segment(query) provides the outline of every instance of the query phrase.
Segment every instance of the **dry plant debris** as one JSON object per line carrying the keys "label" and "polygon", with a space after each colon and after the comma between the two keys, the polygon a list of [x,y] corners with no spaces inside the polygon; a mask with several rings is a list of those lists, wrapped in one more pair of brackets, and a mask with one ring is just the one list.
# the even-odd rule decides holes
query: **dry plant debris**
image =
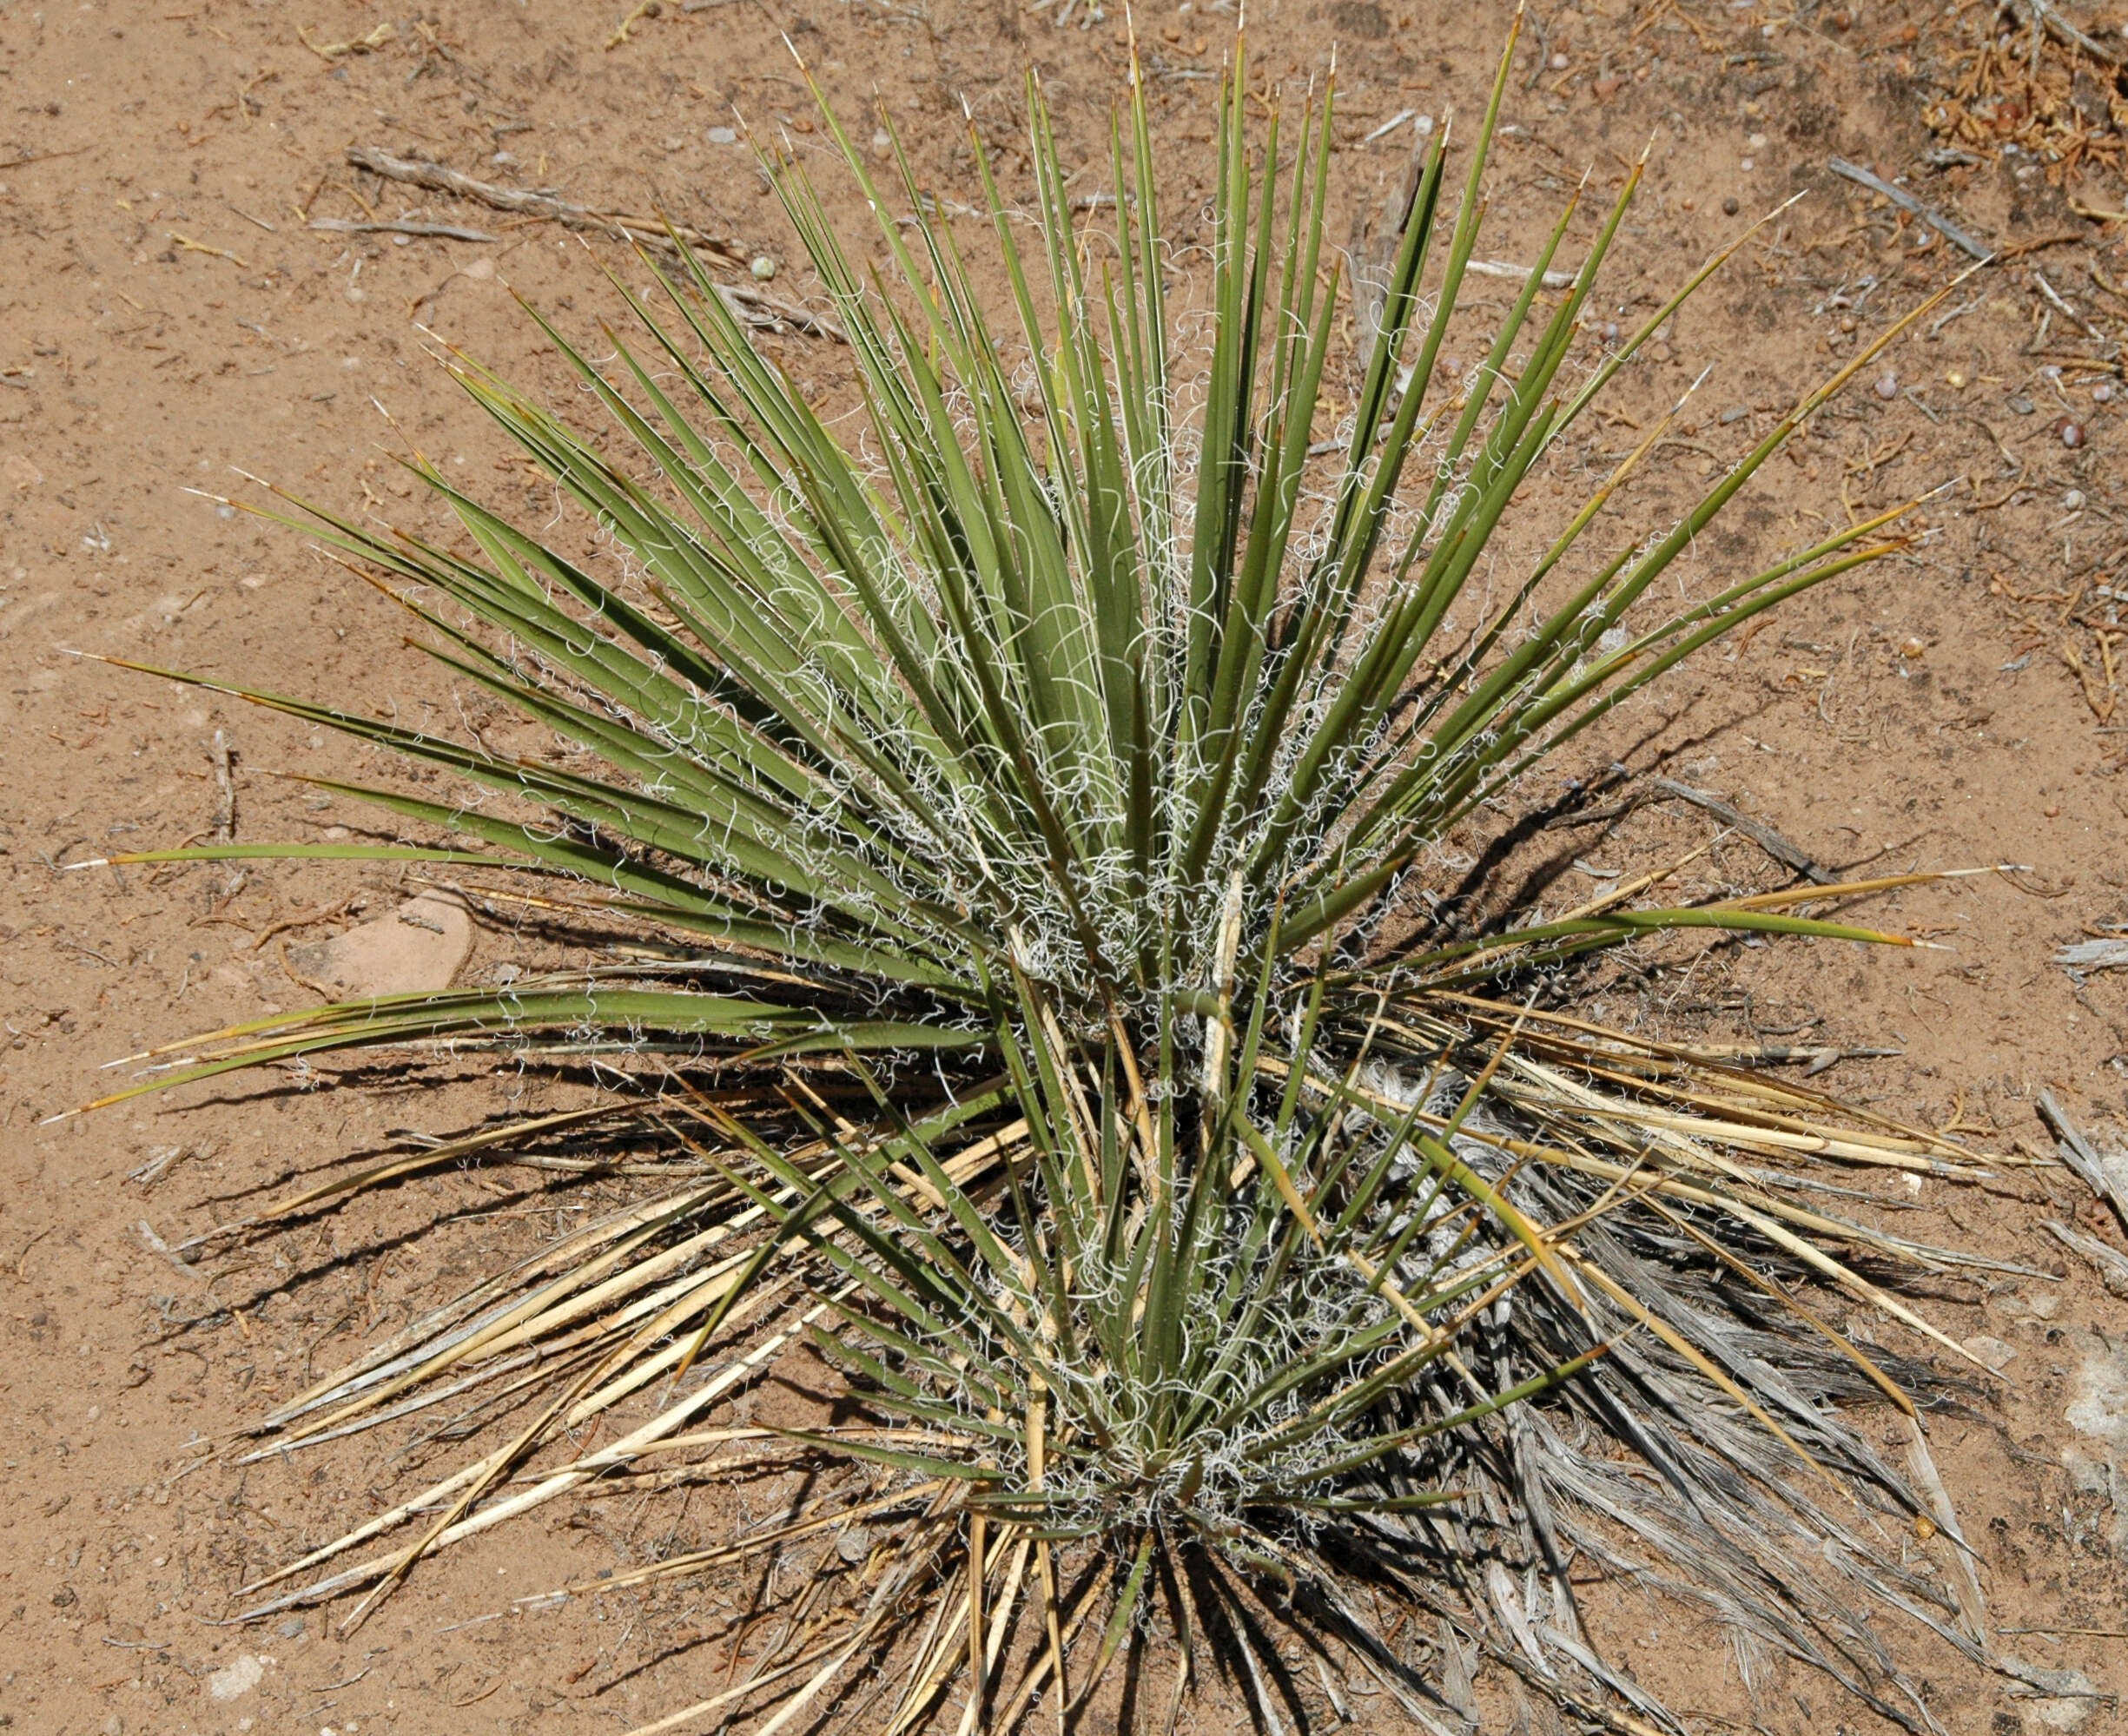
{"label": "dry plant debris", "polygon": [[2128,131],[2128,83],[2123,81],[2128,40],[2117,23],[2078,26],[2051,0],[1981,0],[1953,8],[1929,34],[1938,94],[1923,107],[1923,119],[1947,151],[1987,161],[2020,153],[2044,165],[2048,185],[2075,188],[2092,170],[2110,171],[2116,193],[2125,171],[2124,134]]}

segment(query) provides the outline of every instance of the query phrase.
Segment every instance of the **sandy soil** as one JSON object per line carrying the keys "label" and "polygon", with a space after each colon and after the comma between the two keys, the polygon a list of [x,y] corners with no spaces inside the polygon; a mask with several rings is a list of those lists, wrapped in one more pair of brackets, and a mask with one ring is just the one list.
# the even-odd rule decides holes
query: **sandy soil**
{"label": "sandy soil", "polygon": [[[714,1589],[498,1616],[515,1597],[683,1545],[730,1521],[730,1510],[588,1501],[430,1565],[350,1639],[321,1616],[218,1626],[237,1586],[347,1527],[397,1484],[396,1442],[314,1462],[239,1466],[209,1450],[233,1426],[538,1226],[539,1199],[498,1178],[456,1175],[187,1265],[158,1250],[395,1131],[443,1133],[569,1088],[478,1069],[446,1080],[380,1072],[361,1092],[259,1079],[49,1125],[102,1087],[96,1067],[156,1042],[314,998],[283,944],[317,941],[399,895],[380,872],[255,866],[248,872],[59,871],[118,848],[178,844],[214,825],[214,737],[232,749],[236,836],[289,838],[360,821],[275,772],[386,773],[348,748],[285,721],[76,658],[85,650],[479,727],[457,696],[400,643],[406,617],[294,536],[209,498],[254,472],[347,512],[433,523],[389,462],[404,436],[495,498],[545,518],[548,498],[425,354],[420,322],[520,381],[566,389],[509,296],[512,287],[592,340],[617,310],[611,243],[350,168],[349,146],[425,155],[610,211],[659,209],[782,262],[790,242],[743,146],[712,129],[804,124],[785,31],[854,118],[875,89],[949,197],[970,197],[962,101],[1013,167],[1023,76],[1041,68],[1069,156],[1102,185],[1118,21],[1060,30],[1009,1],[627,9],[455,0],[423,17],[322,1],[0,5],[0,1449],[10,1496],[0,1543],[0,1725],[58,1734],[130,1732],[597,1730],[637,1722],[721,1675]],[[2026,870],[1879,901],[1869,917],[1947,948],[1894,954],[1755,945],[1682,953],[1603,992],[1601,1010],[1716,1039],[1898,1052],[1820,1080],[1994,1148],[2048,1145],[2033,1109],[2052,1089],[2100,1133],[2118,1135],[2128,1081],[2128,976],[2078,982],[2049,961],[2057,946],[2128,914],[2128,754],[2110,722],[2122,642],[2121,184],[2096,158],[2070,187],[2026,156],[1929,169],[1921,116],[1987,14],[1940,7],[1629,6],[1603,0],[1545,13],[1515,76],[1483,253],[1522,259],[1585,168],[1598,192],[1654,139],[1645,190],[1609,281],[1623,319],[1755,215],[1806,193],[1676,324],[1563,469],[1561,492],[1704,368],[1712,372],[1634,511],[1652,512],[1741,448],[1836,359],[1968,262],[1953,244],[1827,168],[1835,156],[1909,175],[1917,195],[1991,244],[2043,244],[1967,284],[1768,473],[1696,554],[1690,579],[1960,478],[1908,555],[1812,594],[1620,722],[1560,775],[1599,776],[1612,760],[1713,789],[1821,861],[1886,869],[2017,861]],[[2068,1176],[2027,1172],[1985,1192],[1886,1198],[1926,1238],[1957,1240],[2053,1277],[1946,1285],[1933,1305],[2001,1363],[1970,1412],[1933,1425],[1938,1458],[1981,1564],[2001,1645],[2036,1671],[2081,1669],[2098,1691],[2128,1694],[2128,1347],[2122,1304],[2038,1227],[2046,1216],[2122,1238]],[[1258,66],[1273,81],[1319,77],[1338,43],[1343,197],[1369,209],[1402,160],[1407,111],[1474,108],[1508,19],[1500,5],[1433,8],[1413,0],[1275,3],[1251,22]],[[1752,1716],[1712,1635],[1616,1587],[1589,1589],[1610,1653],[1696,1727]],[[1222,9],[1150,14],[1160,126],[1186,231],[1212,87],[1234,21]],[[1552,828],[1522,872],[1603,883],[1706,835],[1713,822],[1688,805]],[[1932,1708],[1949,1730],[2111,1727],[2111,1700],[2050,1698],[1942,1657]],[[1757,1726],[1781,1733],[1875,1726],[1821,1678],[1777,1673],[1763,1686]],[[484,927],[461,980],[551,955],[538,936]],[[1775,884],[1777,871],[1740,837],[1702,863],[1704,883]],[[826,340],[764,340],[830,397],[849,382]],[[491,241],[318,229],[315,220],[453,224]],[[1205,1729],[1244,1727],[1214,1693]]]}

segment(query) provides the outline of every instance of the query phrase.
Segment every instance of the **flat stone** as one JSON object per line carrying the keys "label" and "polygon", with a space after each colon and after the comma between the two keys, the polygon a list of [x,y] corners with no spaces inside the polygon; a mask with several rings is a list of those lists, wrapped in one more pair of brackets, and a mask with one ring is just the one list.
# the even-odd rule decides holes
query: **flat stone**
{"label": "flat stone", "polygon": [[2061,1448],[2060,1460],[2078,1491],[2111,1508],[2099,1516],[2105,1537],[2118,1561],[2128,1561],[2128,1346],[2119,1346],[2095,1333],[2070,1333],[2067,1343],[2078,1360],[2072,1380],[2073,1396],[2064,1415],[2073,1434]]}
{"label": "flat stone", "polygon": [[347,997],[440,992],[448,988],[471,953],[473,930],[468,915],[458,904],[436,894],[421,894],[387,915],[362,923],[332,939],[288,949],[291,964],[313,983]]}
{"label": "flat stone", "polygon": [[2128,1449],[2128,1348],[2115,1350],[2098,1336],[2078,1334],[2073,1342],[2079,1354],[2074,1377],[2074,1397],[2065,1411],[2065,1419],[2078,1436],[2104,1442],[2117,1451]]}
{"label": "flat stone", "polygon": [[2081,1729],[2093,1715],[2097,1702],[2094,1698],[2042,1698],[2032,1704],[2028,1723],[2045,1731],[2071,1732]]}
{"label": "flat stone", "polygon": [[1999,1372],[2019,1356],[2017,1350],[2006,1343],[1989,1336],[1982,1335],[1970,1337],[1966,1341],[1966,1348],[1993,1371]]}
{"label": "flat stone", "polygon": [[207,1678],[208,1691],[213,1700],[225,1702],[237,1699],[254,1689],[262,1679],[264,1672],[261,1659],[252,1654],[241,1653],[229,1665],[210,1673]]}

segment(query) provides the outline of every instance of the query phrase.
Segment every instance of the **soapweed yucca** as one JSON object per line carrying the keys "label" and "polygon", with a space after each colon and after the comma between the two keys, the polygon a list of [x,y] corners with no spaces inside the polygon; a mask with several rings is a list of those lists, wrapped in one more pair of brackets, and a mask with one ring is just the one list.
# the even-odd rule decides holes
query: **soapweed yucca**
{"label": "soapweed yucca", "polygon": [[[465,532],[449,546],[305,508],[323,543],[401,586],[444,667],[570,749],[526,759],[332,707],[202,682],[430,765],[460,786],[442,800],[343,786],[447,843],[220,848],[128,860],[283,855],[451,864],[472,897],[643,936],[611,964],[475,989],[332,1005],[227,1032],[138,1088],[376,1045],[506,1046],[532,1060],[597,1057],[611,1089],[587,1106],[400,1157],[281,1205],[278,1217],[446,1164],[519,1158],[590,1173],[648,1172],[636,1203],[489,1278],[265,1419],[275,1455],[444,1405],[492,1431],[454,1473],[281,1574],[260,1611],[360,1592],[356,1620],[423,1555],[558,1495],[813,1469],[810,1493],[771,1530],[621,1572],[604,1592],[803,1548],[813,1568],[768,1647],[686,1717],[1003,1726],[1048,1698],[1063,1720],[1147,1634],[1171,1647],[1173,1696],[1211,1667],[1231,1673],[1265,1725],[1357,1669],[1424,1718],[1455,1634],[1578,1707],[1642,1693],[1596,1655],[1577,1620],[1566,1563],[1643,1570],[1760,1648],[1811,1659],[1895,1717],[1893,1660],[1852,1607],[1867,1590],[1974,1649],[1977,1616],[1869,1530],[1855,1503],[1950,1526],[1902,1381],[1811,1310],[1816,1284],[1933,1330],[1881,1284],[1920,1251],[1796,1191],[1806,1165],[1964,1171],[1958,1145],[1563,1011],[1588,954],[1672,929],[1886,941],[1795,910],[1900,881],[1643,908],[1660,874],[1521,927],[1469,927],[1440,900],[1449,833],[1675,663],[1780,602],[1894,548],[1890,515],[1854,525],[1685,605],[1656,583],[1780,445],[1869,358],[1813,392],[1666,531],[1622,538],[1604,509],[1660,428],[1539,547],[1503,546],[1524,482],[1722,254],[1617,342],[1591,341],[1591,294],[1639,177],[1629,177],[1571,273],[1554,274],[1570,207],[1464,379],[1438,367],[1475,244],[1507,63],[1460,166],[1445,125],[1415,162],[1371,330],[1355,354],[1325,232],[1331,104],[1252,136],[1240,51],[1219,94],[1201,345],[1180,340],[1141,76],[1113,130],[1113,198],[1075,221],[1039,87],[1030,86],[1032,208],[1009,205],[976,153],[1016,331],[995,328],[948,221],[908,168],[887,188],[829,116],[829,133],[876,216],[883,272],[854,263],[801,167],[779,162],[776,182],[855,359],[862,415],[823,422],[687,248],[644,256],[659,299],[618,286],[647,340],[599,364],[545,330],[620,429],[623,459],[460,357],[457,378],[602,534],[611,577],[577,564],[413,459]],[[805,1350],[839,1370],[859,1421],[796,1429],[714,1419],[750,1382]],[[1835,1407],[1880,1396],[1912,1422],[1911,1469],[1891,1466]],[[605,1447],[576,1431],[661,1394]]]}

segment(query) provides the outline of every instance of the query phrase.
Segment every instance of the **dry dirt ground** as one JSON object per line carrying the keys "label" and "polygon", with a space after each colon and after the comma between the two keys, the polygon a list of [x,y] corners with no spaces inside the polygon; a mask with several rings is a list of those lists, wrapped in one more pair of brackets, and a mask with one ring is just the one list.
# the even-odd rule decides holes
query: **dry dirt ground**
{"label": "dry dirt ground", "polygon": [[[425,16],[333,1],[0,3],[0,1726],[87,1732],[558,1732],[624,1728],[722,1678],[713,1588],[657,1602],[582,1598],[535,1614],[513,1599],[699,1540],[730,1508],[589,1500],[425,1566],[373,1620],[347,1639],[314,1612],[248,1627],[221,1626],[236,1587],[370,1513],[407,1474],[398,1439],[315,1462],[238,1467],[214,1449],[307,1371],[343,1359],[437,1289],[541,1232],[538,1196],[506,1175],[453,1176],[192,1264],[156,1251],[394,1131],[440,1134],[575,1089],[512,1071],[382,1074],[360,1092],[260,1079],[45,1125],[95,1094],[100,1064],[188,1033],[315,998],[281,952],[391,908],[399,890],[379,870],[62,871],[121,848],[176,845],[213,828],[217,730],[232,750],[235,835],[312,840],[362,822],[279,772],[387,774],[346,745],[285,720],[77,658],[86,650],[477,729],[482,716],[401,642],[405,617],[301,539],[210,498],[260,474],[347,512],[433,525],[390,461],[411,441],[488,496],[545,518],[552,501],[438,369],[422,327],[532,384],[567,390],[509,290],[593,342],[636,267],[557,227],[351,169],[349,146],[432,160],[607,210],[663,211],[781,262],[773,293],[809,293],[745,144],[717,129],[788,123],[816,149],[784,32],[854,118],[876,94],[949,199],[973,197],[962,102],[1008,177],[1036,65],[1059,112],[1067,159],[1104,186],[1119,17],[1067,20],[1005,0],[446,1]],[[1812,381],[1968,261],[1899,207],[1835,176],[1837,156],[1905,178],[1989,245],[2039,245],[1972,279],[1739,501],[1684,578],[1702,584],[1850,515],[1949,484],[1906,555],[1802,599],[1633,711],[1558,779],[1613,762],[1712,789],[1821,860],[1875,870],[2016,862],[2023,870],[1876,901],[1864,916],[1945,948],[1896,954],[1753,944],[1652,957],[1601,988],[1600,1010],[1622,1021],[1715,1039],[1895,1052],[1843,1061],[1819,1081],[1979,1145],[2048,1147],[2034,1100],[2049,1088],[2102,1137],[2120,1133],[2128,1086],[2128,973],[2078,980],[2050,961],[2058,947],[2128,916],[2128,710],[2113,724],[2123,583],[2119,135],[2100,89],[2073,168],[1992,149],[2038,124],[1992,83],[2029,43],[2020,19],[1981,6],[1582,1],[1543,10],[1526,32],[1481,254],[1522,259],[1585,169],[1604,195],[1653,140],[1642,196],[1621,243],[1606,300],[1626,320],[1725,237],[1793,193],[1807,196],[1762,232],[1627,381],[1545,488],[1563,499],[1704,367],[1712,372],[1629,510],[1647,516],[1726,461]],[[2048,1216],[2122,1245],[2121,1228],[2059,1170],[1946,1198],[1931,1185],[1872,1208],[2050,1276],[1944,1286],[1931,1306],[1999,1366],[1966,1412],[1935,1422],[1936,1455],[1979,1558],[1999,1645],[2034,1672],[2081,1670],[2097,1697],[2055,1697],[1915,1645],[1934,1710],[1954,1732],[2117,1727],[2128,1689],[2128,1309],[2038,1226]],[[1283,0],[1251,11],[1252,51],[1266,83],[1321,80],[1336,45],[1347,208],[1365,211],[1403,160],[1412,114],[1475,107],[1509,21],[1495,0]],[[1622,1587],[1587,1587],[1605,1648],[1701,1730],[1878,1727],[1826,1681],[1799,1673],[1768,1679],[1755,1712],[1718,1637]],[[1223,3],[1142,19],[1173,178],[1167,206],[1192,240],[1213,82],[1236,21]],[[1573,890],[1649,863],[1715,823],[1675,802],[1552,828],[1517,859]],[[831,343],[791,332],[763,337],[807,387],[830,399],[849,383]],[[552,956],[552,944],[484,922],[462,981]],[[1778,873],[1733,835],[1688,892]],[[493,239],[350,231],[379,221],[455,225]],[[1195,1715],[1207,1730],[1246,1727],[1215,1688]],[[1960,96],[1975,44],[1999,39],[1995,72]]]}

